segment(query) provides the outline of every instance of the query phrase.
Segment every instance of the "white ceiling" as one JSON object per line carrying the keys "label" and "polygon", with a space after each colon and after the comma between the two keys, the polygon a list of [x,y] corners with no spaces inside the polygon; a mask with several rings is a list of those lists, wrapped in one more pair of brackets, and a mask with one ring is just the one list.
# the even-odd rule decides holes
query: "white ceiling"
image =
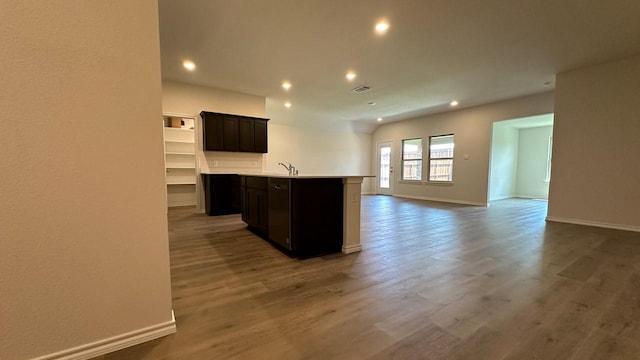
{"label": "white ceiling", "polygon": [[[640,1],[636,0],[454,0],[159,0],[162,73],[164,79],[232,90],[267,97],[267,116],[277,123],[324,127],[355,123],[359,128],[370,129],[378,124],[375,119],[381,115],[385,122],[450,110],[449,102],[454,99],[460,102],[459,108],[552,90],[556,73],[640,53]],[[391,26],[386,36],[376,36],[373,30],[376,20],[386,18]],[[192,59],[198,67],[192,74],[181,67],[183,59]],[[349,69],[359,74],[353,83],[347,82],[344,76]],[[359,85],[369,85],[372,89],[363,93],[355,93],[350,90]],[[294,84],[288,93],[280,88],[284,79]],[[292,108],[286,109],[282,104],[291,100]]]}

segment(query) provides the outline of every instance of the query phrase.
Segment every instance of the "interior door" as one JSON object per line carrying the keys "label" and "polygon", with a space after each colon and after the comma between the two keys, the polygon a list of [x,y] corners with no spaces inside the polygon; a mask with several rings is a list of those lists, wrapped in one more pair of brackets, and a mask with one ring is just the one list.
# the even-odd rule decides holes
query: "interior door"
{"label": "interior door", "polygon": [[393,195],[393,158],[392,153],[393,143],[389,141],[378,143],[377,150],[378,164],[376,193],[384,195]]}

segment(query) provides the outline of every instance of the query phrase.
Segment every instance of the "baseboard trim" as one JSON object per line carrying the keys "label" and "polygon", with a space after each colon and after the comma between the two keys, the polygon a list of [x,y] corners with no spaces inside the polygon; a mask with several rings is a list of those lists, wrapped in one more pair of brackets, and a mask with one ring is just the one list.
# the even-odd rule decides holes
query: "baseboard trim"
{"label": "baseboard trim", "polygon": [[548,216],[544,219],[547,221],[566,223],[604,228],[614,229],[619,230],[636,232],[640,232],[640,227],[636,226],[631,226],[627,225],[598,222],[582,220]]}
{"label": "baseboard trim", "polygon": [[542,196],[533,195],[525,194],[519,194],[514,196],[516,198],[528,199],[543,200],[548,200],[548,199]]}
{"label": "baseboard trim", "polygon": [[473,202],[450,199],[434,198],[418,196],[406,195],[398,194],[394,194],[393,197],[404,198],[419,200],[422,200],[440,202],[459,204],[465,205],[480,206],[487,207],[489,203]]}
{"label": "baseboard trim", "polygon": [[342,250],[343,253],[348,254],[352,253],[359,252],[362,250],[362,245],[360,244],[356,244],[358,245],[349,245],[347,246],[343,245]]}
{"label": "baseboard trim", "polygon": [[496,201],[508,199],[522,199],[541,200],[548,201],[548,199],[543,197],[531,195],[509,195],[507,196],[501,196],[494,198],[490,199],[490,201]]}
{"label": "baseboard trim", "polygon": [[175,318],[172,310],[172,318],[170,321],[116,336],[65,350],[36,358],[35,360],[86,360],[149,341],[155,339],[175,333],[176,329]]}
{"label": "baseboard trim", "polygon": [[494,198],[490,199],[490,201],[496,201],[508,199],[515,197],[515,195],[503,195],[505,196],[501,196]]}

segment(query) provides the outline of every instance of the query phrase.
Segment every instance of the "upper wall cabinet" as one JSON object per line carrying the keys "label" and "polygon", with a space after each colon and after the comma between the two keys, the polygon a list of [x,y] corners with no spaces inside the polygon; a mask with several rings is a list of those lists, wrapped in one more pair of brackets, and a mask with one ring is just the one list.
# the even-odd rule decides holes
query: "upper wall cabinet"
{"label": "upper wall cabinet", "polygon": [[257,118],[244,116],[208,112],[202,111],[201,115],[203,122],[203,142],[205,151],[219,151],[244,152],[267,153],[267,123],[268,119]]}

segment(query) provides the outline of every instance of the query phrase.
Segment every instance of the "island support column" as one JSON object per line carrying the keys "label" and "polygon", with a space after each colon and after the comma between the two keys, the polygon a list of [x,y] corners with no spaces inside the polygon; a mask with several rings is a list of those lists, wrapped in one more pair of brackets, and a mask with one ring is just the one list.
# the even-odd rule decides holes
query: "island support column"
{"label": "island support column", "polygon": [[344,184],[343,193],[343,241],[342,252],[346,254],[362,251],[362,247],[360,241],[360,226],[361,204],[361,186],[363,181],[363,177],[347,177],[342,179]]}

